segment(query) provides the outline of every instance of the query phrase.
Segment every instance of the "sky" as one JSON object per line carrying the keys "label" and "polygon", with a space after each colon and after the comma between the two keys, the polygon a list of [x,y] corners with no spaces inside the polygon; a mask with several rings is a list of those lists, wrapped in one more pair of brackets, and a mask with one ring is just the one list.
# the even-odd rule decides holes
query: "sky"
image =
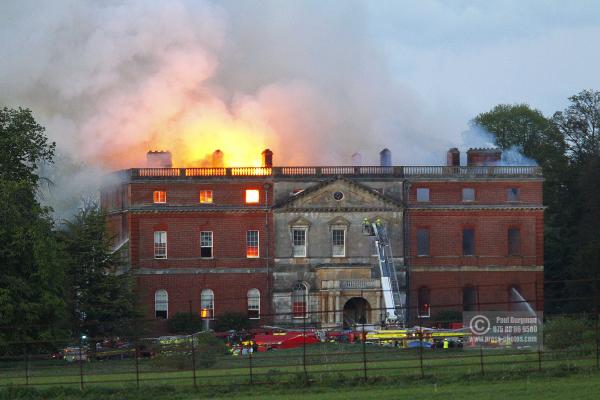
{"label": "sky", "polygon": [[593,1],[389,1],[327,0],[315,1],[239,0],[105,1],[68,0],[6,1],[0,2],[0,105],[29,107],[58,147],[57,167],[47,170],[60,189],[49,196],[51,203],[67,201],[58,194],[82,193],[97,186],[107,170],[143,166],[146,150],[171,149],[177,166],[203,166],[212,150],[223,149],[230,165],[254,165],[262,148],[272,148],[276,165],[349,164],[352,153],[361,152],[365,164],[377,164],[379,151],[386,146],[392,151],[394,164],[441,164],[449,147],[465,148],[483,145],[464,135],[472,118],[500,103],[527,103],[549,116],[568,105],[568,97],[585,89],[600,89],[598,42],[600,38],[600,3]]}

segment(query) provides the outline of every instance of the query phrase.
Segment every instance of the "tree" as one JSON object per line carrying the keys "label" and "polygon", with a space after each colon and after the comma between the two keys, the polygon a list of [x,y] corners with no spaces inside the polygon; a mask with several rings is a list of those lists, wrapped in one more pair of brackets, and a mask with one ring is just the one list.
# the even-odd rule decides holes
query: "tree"
{"label": "tree", "polygon": [[[566,155],[567,147],[563,135],[552,120],[545,117],[540,111],[523,104],[508,105],[503,104],[495,106],[491,111],[479,114],[472,122],[495,136],[496,144],[503,149],[515,147],[521,149],[524,155],[536,161],[542,168],[545,180],[543,197],[546,206],[544,231],[545,279],[553,281],[568,279],[568,260],[572,251],[570,247],[572,243],[571,218],[568,211],[571,207],[570,196],[566,183],[570,178],[569,161]],[[567,296],[564,285],[553,285],[546,288],[546,296],[555,298]],[[562,304],[550,301],[547,305],[549,310]]]}
{"label": "tree", "polygon": [[39,178],[35,171],[41,162],[52,162],[54,157],[55,143],[49,143],[44,133],[45,129],[35,121],[30,110],[21,108],[17,109],[11,109],[4,107],[0,112],[0,150],[0,178],[11,181],[27,182],[32,188],[37,186]]}
{"label": "tree", "polygon": [[569,97],[571,104],[567,109],[555,113],[552,119],[568,144],[568,148],[572,161],[577,162],[583,162],[587,157],[600,154],[600,91],[584,90],[576,95]]}
{"label": "tree", "polygon": [[36,199],[39,179],[36,169],[40,162],[52,162],[54,151],[54,143],[48,143],[44,133],[44,128],[37,124],[29,110],[2,108],[0,112],[0,212],[0,241],[0,263],[2,270],[0,277],[0,343],[7,341],[37,341],[50,340],[64,335],[66,331],[63,323],[66,311],[63,294],[64,276],[60,254],[53,232],[54,225],[47,208],[42,207]]}
{"label": "tree", "polygon": [[88,204],[70,221],[65,222],[65,230],[59,235],[65,251],[69,256],[67,265],[68,277],[68,294],[73,330],[81,332],[92,338],[107,336],[130,335],[135,333],[140,315],[137,310],[132,277],[120,270],[122,257],[112,249],[112,240],[107,231],[105,214],[95,203]]}

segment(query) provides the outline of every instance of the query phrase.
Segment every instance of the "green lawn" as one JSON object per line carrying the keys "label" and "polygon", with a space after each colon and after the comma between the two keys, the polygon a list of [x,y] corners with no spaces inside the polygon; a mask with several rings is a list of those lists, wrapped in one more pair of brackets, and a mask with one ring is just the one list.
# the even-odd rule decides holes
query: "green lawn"
{"label": "green lawn", "polygon": [[[272,386],[287,382],[292,386],[302,384],[308,379],[312,384],[325,387],[343,382],[352,382],[364,379],[366,357],[366,375],[369,380],[405,381],[424,378],[433,379],[440,384],[450,385],[463,381],[466,377],[490,380],[506,376],[525,376],[532,372],[550,373],[595,370],[597,360],[595,352],[544,352],[509,350],[486,350],[482,351],[457,349],[447,350],[410,350],[369,345],[364,348],[361,344],[325,344],[307,346],[305,353],[302,348],[254,354],[253,358],[225,355],[211,361],[212,367],[206,367],[207,360],[200,354],[196,354],[196,384],[201,387],[229,387],[238,385],[245,387],[250,383],[267,383]],[[104,388],[137,387],[138,379],[140,387],[167,385],[192,389],[194,381],[191,354],[177,356],[160,356],[153,359],[141,359],[137,365],[133,359],[106,361],[98,361],[69,364],[61,360],[28,362],[20,361],[0,363],[0,387],[8,385],[18,386],[29,385],[41,387],[64,386],[79,389],[82,369],[84,387]]]}

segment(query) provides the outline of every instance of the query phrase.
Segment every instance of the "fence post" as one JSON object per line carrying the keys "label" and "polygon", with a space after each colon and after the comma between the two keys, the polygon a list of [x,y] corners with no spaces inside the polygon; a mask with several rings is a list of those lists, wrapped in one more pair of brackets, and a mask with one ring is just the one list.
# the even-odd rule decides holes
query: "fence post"
{"label": "fence post", "polygon": [[597,340],[599,339],[598,336],[598,313],[596,310],[596,369],[599,369],[600,367],[600,342]]}
{"label": "fence post", "polygon": [[249,347],[248,351],[249,359],[249,372],[250,384],[253,384],[253,365],[252,361],[253,357],[253,348],[251,352]]}
{"label": "fence post", "polygon": [[135,358],[136,378],[136,384],[138,390],[140,387],[139,365],[139,342],[138,344],[136,340],[135,349]]}
{"label": "fence post", "polygon": [[[368,379],[367,372],[367,368],[366,347],[366,339],[365,326],[367,311],[366,306],[365,308],[362,323],[362,334],[361,336],[362,340],[363,360],[363,369],[364,379],[365,383],[366,383]],[[364,298],[363,292],[361,290],[361,298]]]}
{"label": "fence post", "polygon": [[24,351],[25,371],[25,381],[26,385],[29,385],[29,356],[28,352],[27,343],[25,343],[24,346]]}
{"label": "fence post", "polygon": [[600,316],[598,311],[598,281],[597,278],[594,282],[594,305],[595,323],[595,327],[596,361],[596,368],[600,370],[600,353],[599,320]]}
{"label": "fence post", "polygon": [[423,356],[423,333],[422,318],[420,314],[419,317],[419,356],[420,362],[421,378],[424,378]]}
{"label": "fence post", "polygon": [[480,367],[482,376],[485,375],[484,366],[483,349],[483,345],[481,342],[480,347]]}
{"label": "fence post", "polygon": [[[191,344],[192,366],[192,372],[194,388],[198,389],[197,388],[196,372],[195,353],[195,352],[195,351],[193,329],[191,329],[190,340],[191,340]],[[192,308],[192,304],[191,300],[189,300],[189,304],[190,322],[191,323],[193,317]]]}
{"label": "fence post", "polygon": [[84,387],[83,368],[83,357],[82,353],[83,349],[83,345],[81,331],[79,331],[79,362],[80,382],[80,388],[82,391]]}
{"label": "fence post", "polygon": [[[307,385],[308,383],[308,375],[306,365],[306,320],[308,316],[308,312],[307,314],[305,309],[305,312],[303,320],[303,369],[305,377],[305,381]],[[307,304],[304,306],[306,307],[309,305]]]}

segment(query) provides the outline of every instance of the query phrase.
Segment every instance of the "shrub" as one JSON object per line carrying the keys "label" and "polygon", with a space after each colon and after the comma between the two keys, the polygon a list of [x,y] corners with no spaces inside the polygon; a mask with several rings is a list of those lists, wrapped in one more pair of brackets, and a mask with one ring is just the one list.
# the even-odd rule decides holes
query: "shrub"
{"label": "shrub", "polygon": [[559,316],[546,321],[544,325],[544,344],[548,347],[554,350],[558,350],[579,347],[587,343],[593,334],[589,321],[583,318]]}
{"label": "shrub", "polygon": [[199,315],[187,313],[178,313],[168,320],[168,328],[171,333],[175,333],[180,334],[196,332],[202,330],[202,321]]}
{"label": "shrub", "polygon": [[197,366],[207,368],[213,366],[217,362],[219,357],[229,355],[228,349],[224,342],[215,337],[211,332],[204,332],[193,336],[196,354]]}
{"label": "shrub", "polygon": [[236,313],[233,312],[221,314],[218,318],[215,325],[215,331],[222,332],[230,330],[234,330],[238,331],[245,330],[249,329],[251,326],[250,321],[246,315],[241,313]]}

